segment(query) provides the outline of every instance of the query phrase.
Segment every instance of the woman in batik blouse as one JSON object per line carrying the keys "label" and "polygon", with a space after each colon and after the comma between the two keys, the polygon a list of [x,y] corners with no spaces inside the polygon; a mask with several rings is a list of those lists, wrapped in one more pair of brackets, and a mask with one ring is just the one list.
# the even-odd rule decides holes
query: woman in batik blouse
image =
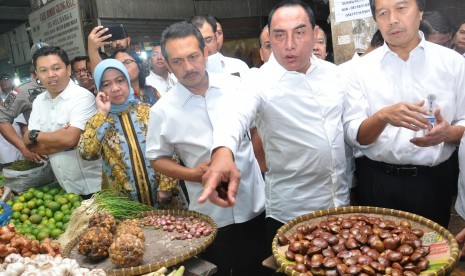
{"label": "woman in batik blouse", "polygon": [[177,187],[177,180],[158,174],[150,167],[149,161],[145,158],[146,136],[150,106],[142,103],[134,97],[134,92],[130,85],[130,79],[126,68],[122,62],[114,59],[106,59],[99,63],[95,69],[94,76],[95,82],[98,92],[96,100],[98,111],[88,122],[79,142],[79,153],[84,160],[93,160],[103,157],[103,176],[102,189],[110,187],[118,192],[122,191],[130,195],[132,199],[145,204],[158,207],[156,191],[174,191]]}

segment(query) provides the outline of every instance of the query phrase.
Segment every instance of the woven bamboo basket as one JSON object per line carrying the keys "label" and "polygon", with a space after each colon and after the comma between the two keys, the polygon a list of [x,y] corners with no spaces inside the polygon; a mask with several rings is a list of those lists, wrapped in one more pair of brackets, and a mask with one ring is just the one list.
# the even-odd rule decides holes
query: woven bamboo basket
{"label": "woven bamboo basket", "polygon": [[281,227],[274,238],[272,244],[273,255],[276,262],[283,272],[287,275],[298,276],[303,274],[289,268],[292,262],[288,261],[284,255],[286,248],[279,245],[278,241],[278,237],[283,234],[287,236],[295,231],[297,227],[303,224],[317,224],[331,216],[343,217],[355,214],[362,214],[375,217],[381,217],[395,221],[397,223],[402,220],[408,220],[412,223],[412,228],[418,228],[424,231],[423,244],[432,247],[440,247],[444,253],[440,256],[435,258],[430,255],[426,258],[430,261],[430,265],[427,270],[422,272],[421,275],[448,275],[454,268],[460,255],[458,244],[454,237],[448,230],[436,223],[419,215],[397,210],[377,207],[361,206],[350,206],[316,211],[298,217],[290,221]]}
{"label": "woven bamboo basket", "polygon": [[197,255],[207,248],[211,244],[215,238],[217,233],[217,225],[209,216],[192,211],[180,210],[158,210],[142,213],[139,217],[144,217],[150,215],[166,215],[183,216],[187,217],[192,216],[203,221],[213,228],[210,235],[199,238],[195,238],[183,240],[169,240],[174,233],[166,232],[161,229],[155,229],[151,227],[144,228],[145,240],[145,251],[143,261],[140,266],[127,268],[119,268],[112,263],[108,257],[100,262],[92,262],[77,252],[77,245],[80,240],[80,236],[76,238],[63,249],[63,256],[69,258],[75,259],[82,266],[90,269],[99,268],[104,269],[107,275],[123,276],[144,274],[156,271],[162,267],[168,267],[173,266]]}

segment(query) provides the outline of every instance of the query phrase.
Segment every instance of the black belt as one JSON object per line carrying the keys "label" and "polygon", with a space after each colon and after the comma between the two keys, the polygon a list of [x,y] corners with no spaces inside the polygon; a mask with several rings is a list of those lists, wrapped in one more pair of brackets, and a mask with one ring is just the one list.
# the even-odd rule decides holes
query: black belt
{"label": "black belt", "polygon": [[367,164],[367,165],[377,169],[389,175],[404,176],[416,176],[428,172],[432,172],[430,171],[436,167],[425,166],[419,165],[396,165],[372,160],[364,156],[361,161]]}

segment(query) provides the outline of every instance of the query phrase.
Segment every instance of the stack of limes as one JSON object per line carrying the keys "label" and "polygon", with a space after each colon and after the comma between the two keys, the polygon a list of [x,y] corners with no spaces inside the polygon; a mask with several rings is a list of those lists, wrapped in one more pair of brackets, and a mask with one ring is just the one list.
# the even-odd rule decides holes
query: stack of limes
{"label": "stack of limes", "polygon": [[75,208],[80,206],[82,199],[79,195],[68,193],[58,186],[46,186],[39,188],[31,188],[6,203],[11,206],[13,211],[11,221],[16,225],[16,230],[22,234],[26,234],[29,238],[41,241],[45,238],[56,238],[66,230],[71,214]]}

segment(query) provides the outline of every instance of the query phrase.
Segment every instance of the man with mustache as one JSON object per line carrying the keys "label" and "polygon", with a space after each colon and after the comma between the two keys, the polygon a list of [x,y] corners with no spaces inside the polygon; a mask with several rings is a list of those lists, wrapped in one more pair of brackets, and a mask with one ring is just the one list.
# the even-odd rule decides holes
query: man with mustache
{"label": "man with mustache", "polygon": [[425,40],[424,34],[419,29],[426,0],[370,0],[373,16],[385,41],[384,45],[374,50],[353,66],[346,67],[348,95],[345,129],[346,141],[352,146],[360,149],[363,155],[357,164],[355,175],[357,179],[357,200],[362,205],[385,207],[407,211],[423,216],[434,221],[447,228],[450,218],[451,194],[450,190],[454,183],[452,154],[462,138],[465,127],[465,60],[452,50]]}
{"label": "man with mustache", "polygon": [[[161,47],[168,68],[177,76],[178,82],[172,90],[158,101],[150,110],[147,138],[146,157],[151,160],[151,166],[157,171],[171,177],[184,179],[190,200],[189,209],[211,216],[219,227],[216,239],[201,256],[219,267],[217,275],[262,275],[261,263],[266,257],[264,251],[266,247],[263,233],[265,229],[264,220],[264,185],[258,164],[253,153],[252,144],[248,134],[242,137],[235,160],[242,174],[241,186],[236,195],[241,204],[230,208],[223,208],[211,203],[199,204],[196,200],[202,192],[201,180],[210,160],[210,150],[214,123],[228,106],[230,97],[236,94],[240,78],[226,74],[211,73],[205,69],[208,55],[203,36],[196,27],[186,21],[170,25],[161,35]],[[174,162],[171,157],[175,152],[186,166],[184,167]]]}

